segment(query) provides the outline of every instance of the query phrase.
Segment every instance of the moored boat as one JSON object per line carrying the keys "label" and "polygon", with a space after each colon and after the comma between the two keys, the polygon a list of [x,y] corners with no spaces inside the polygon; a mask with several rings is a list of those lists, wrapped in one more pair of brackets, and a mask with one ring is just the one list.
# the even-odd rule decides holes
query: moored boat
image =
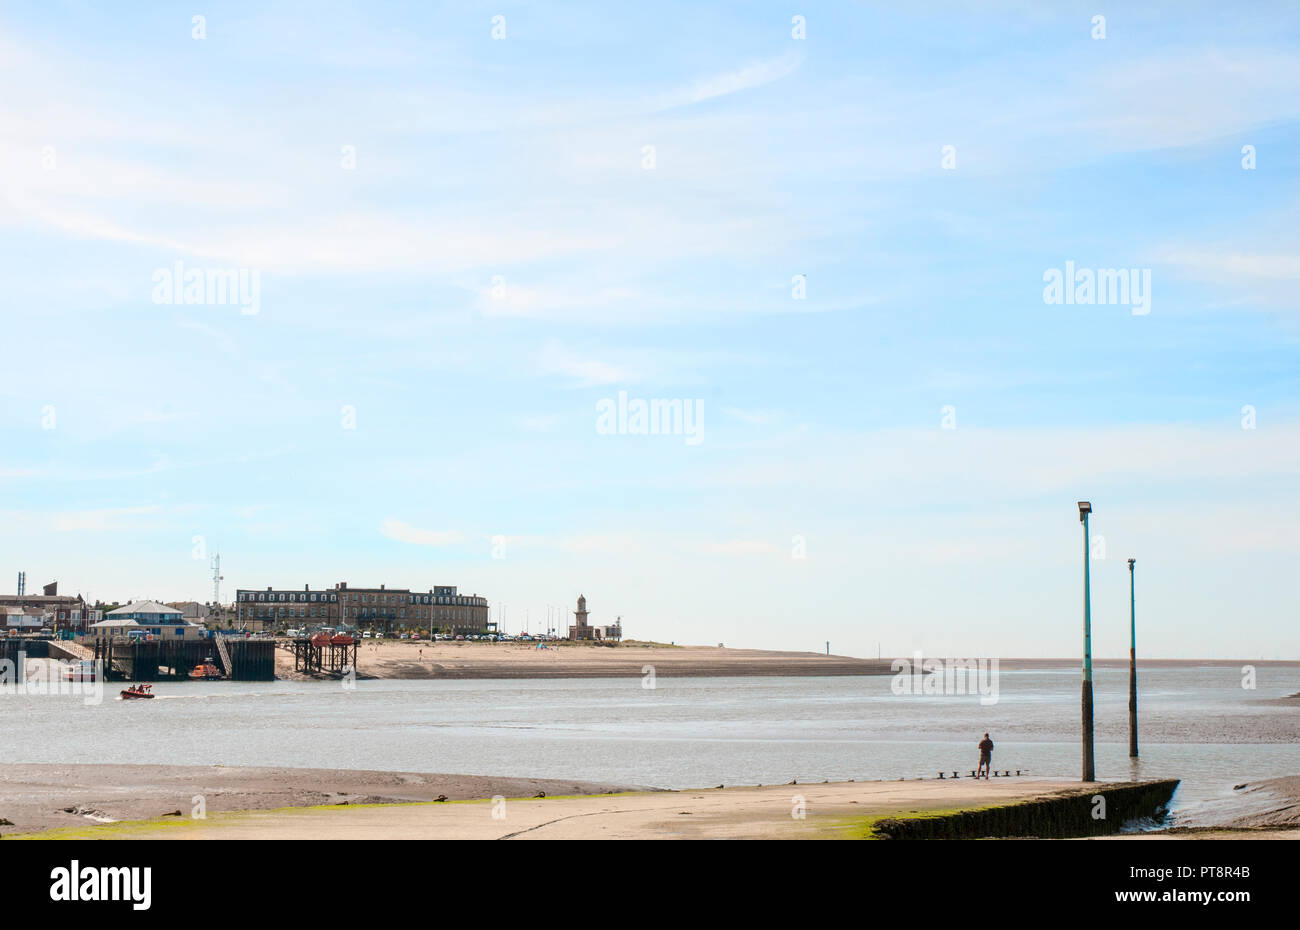
{"label": "moored boat", "polygon": [[189,674],[189,678],[199,680],[218,679],[223,676],[211,659],[207,659],[195,667]]}

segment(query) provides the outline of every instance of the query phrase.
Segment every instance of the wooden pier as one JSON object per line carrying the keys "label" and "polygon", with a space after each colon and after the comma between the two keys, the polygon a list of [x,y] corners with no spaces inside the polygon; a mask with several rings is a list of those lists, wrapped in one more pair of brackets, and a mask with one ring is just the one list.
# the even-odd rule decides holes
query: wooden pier
{"label": "wooden pier", "polygon": [[228,638],[220,645],[211,639],[180,641],[152,640],[128,640],[122,637],[97,639],[94,643],[94,659],[103,661],[107,680],[147,682],[164,680],[187,679],[191,670],[202,662],[211,661],[219,666],[228,680],[243,681],[274,681],[274,640]]}
{"label": "wooden pier", "polygon": [[359,643],[354,638],[351,643],[345,644],[326,643],[319,645],[312,643],[308,637],[292,640],[295,672],[342,676],[356,670]]}

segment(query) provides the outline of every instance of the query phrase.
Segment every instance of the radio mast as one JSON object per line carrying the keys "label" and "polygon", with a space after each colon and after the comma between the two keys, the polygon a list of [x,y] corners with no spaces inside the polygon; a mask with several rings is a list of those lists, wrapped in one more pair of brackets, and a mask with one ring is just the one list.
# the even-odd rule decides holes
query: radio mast
{"label": "radio mast", "polygon": [[214,608],[219,608],[221,603],[220,598],[220,587],[223,577],[220,572],[220,554],[218,553],[211,558],[211,566],[213,574],[213,600]]}

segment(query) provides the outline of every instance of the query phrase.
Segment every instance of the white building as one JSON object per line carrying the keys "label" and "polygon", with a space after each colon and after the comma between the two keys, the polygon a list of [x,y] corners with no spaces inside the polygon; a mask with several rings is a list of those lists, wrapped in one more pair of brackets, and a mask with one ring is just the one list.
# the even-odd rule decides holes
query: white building
{"label": "white building", "polygon": [[203,627],[183,619],[182,611],[153,601],[137,601],[109,612],[105,620],[90,625],[91,632],[98,637],[125,635],[138,631],[147,638],[157,638],[171,640],[195,640],[201,638]]}

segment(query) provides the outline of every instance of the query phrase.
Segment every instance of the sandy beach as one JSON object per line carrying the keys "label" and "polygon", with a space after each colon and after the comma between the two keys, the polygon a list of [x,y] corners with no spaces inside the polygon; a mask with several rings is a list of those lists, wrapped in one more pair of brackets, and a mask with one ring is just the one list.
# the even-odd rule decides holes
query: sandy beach
{"label": "sandy beach", "polygon": [[[651,665],[656,676],[677,677],[891,675],[890,660],[868,660],[820,653],[710,647],[622,644],[614,647],[558,642],[539,650],[535,644],[384,640],[364,640],[358,650],[358,676],[363,678],[396,679],[603,678],[644,676]],[[276,676],[281,679],[296,680],[313,677],[294,672],[292,652],[286,648],[276,648]]]}
{"label": "sandy beach", "polygon": [[[86,765],[18,764],[0,770],[1,834],[7,837],[171,839],[748,839],[867,838],[878,819],[941,815],[1076,796],[1088,806],[1097,790],[1129,790],[1122,781],[1082,785],[1076,780],[1023,779],[931,779],[714,787],[676,791],[556,779],[510,778],[428,773],[210,766]],[[1247,785],[1278,799],[1274,811],[1218,827],[1145,833],[1140,836],[1174,839],[1229,838],[1300,838],[1300,776]],[[204,818],[194,817],[195,797],[203,797]]]}
{"label": "sandy beach", "polygon": [[190,817],[195,796],[202,796],[208,813],[326,805],[432,801],[444,795],[449,800],[481,799],[495,796],[532,797],[539,793],[573,795],[594,794],[648,787],[604,784],[565,780],[399,772],[256,767],[207,766],[8,764],[0,767],[0,836],[62,828],[80,828],[113,821],[146,820],[180,811],[183,818]]}
{"label": "sandy beach", "polygon": [[[189,818],[188,787],[171,794],[183,815],[112,824],[84,823],[52,834],[58,837],[156,839],[683,839],[723,838],[746,839],[855,838],[863,835],[863,822],[876,817],[1017,802],[1081,790],[1078,783],[1029,779],[940,781],[936,780],[728,787],[680,791],[640,791],[608,795],[584,794],[534,798],[540,780],[470,779],[464,784],[483,799],[458,801],[449,793],[445,803],[378,803],[358,797],[343,806],[272,808],[272,798],[285,796],[292,770],[254,770],[248,781],[230,786],[251,798],[250,786],[265,780],[271,788],[256,807],[240,811],[218,810],[210,803],[206,820]],[[436,791],[467,776],[413,776],[402,772],[387,787],[386,796]],[[383,773],[350,773],[361,777],[350,787],[359,792],[375,790],[371,782]],[[221,769],[192,782],[211,788],[224,773]],[[331,778],[345,773],[313,772],[311,779],[342,785]],[[552,791],[570,791],[582,785],[551,782]],[[186,782],[183,771],[174,773],[178,790]],[[428,780],[412,786],[403,780],[414,777]],[[592,792],[608,786],[585,786]],[[493,802],[494,794],[510,800]],[[227,793],[222,801],[237,800]]]}
{"label": "sandy beach", "polygon": [[[731,648],[714,646],[623,643],[612,647],[556,641],[539,650],[535,644],[515,643],[379,640],[363,640],[358,651],[358,677],[374,679],[465,679],[642,677],[646,666],[653,666],[656,677],[683,677],[892,675],[891,658],[869,659],[809,652]],[[1076,659],[999,659],[1003,670],[1072,667]],[[315,677],[294,672],[292,651],[283,642],[276,650],[275,676],[284,680],[306,680]],[[1220,665],[1226,668],[1240,667],[1241,662],[1211,660],[1143,660],[1140,667],[1151,668]],[[1097,667],[1127,667],[1127,659],[1096,659]],[[1296,666],[1297,662],[1255,662],[1259,665]]]}

